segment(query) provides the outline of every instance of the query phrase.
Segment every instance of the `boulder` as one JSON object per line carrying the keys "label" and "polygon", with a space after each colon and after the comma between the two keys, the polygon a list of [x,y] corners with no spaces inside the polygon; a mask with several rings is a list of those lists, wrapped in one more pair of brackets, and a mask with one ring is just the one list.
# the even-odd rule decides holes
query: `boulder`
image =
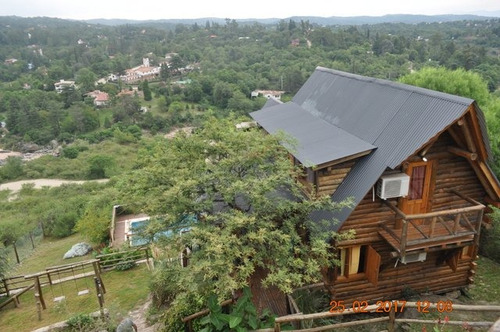
{"label": "boulder", "polygon": [[64,254],[63,258],[66,259],[76,257],[83,256],[89,253],[92,249],[92,248],[89,244],[85,243],[81,242],[83,243],[78,243],[72,246],[72,248]]}

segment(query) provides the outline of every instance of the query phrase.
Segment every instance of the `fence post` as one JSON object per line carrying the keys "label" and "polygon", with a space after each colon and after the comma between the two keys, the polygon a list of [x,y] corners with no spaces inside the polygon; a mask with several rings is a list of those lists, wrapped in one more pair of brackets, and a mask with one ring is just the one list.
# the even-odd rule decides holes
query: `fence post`
{"label": "fence post", "polygon": [[145,250],[146,263],[148,267],[149,270],[151,270],[151,268],[149,260],[149,255],[148,248],[143,249]]}
{"label": "fence post", "polygon": [[40,302],[42,308],[45,309],[46,309],[46,305],[43,297],[42,290],[40,283],[39,277],[37,274],[34,278],[35,297],[36,298],[38,302]]}
{"label": "fence post", "polygon": [[46,234],[43,222],[40,222],[40,226],[42,231],[42,238],[45,238],[46,236]]}
{"label": "fence post", "polygon": [[3,279],[3,282],[5,290],[7,296],[9,296],[9,291],[8,284],[6,279]]}
{"label": "fence post", "polygon": [[100,308],[101,316],[102,317],[104,317],[104,308],[103,310],[104,304],[104,296],[102,292],[102,288],[99,279],[96,277],[94,277],[95,286]]}
{"label": "fence post", "polygon": [[395,321],[396,307],[397,306],[393,305],[389,313],[388,330],[388,332],[394,332],[395,330]]}
{"label": "fence post", "polygon": [[42,319],[42,306],[40,301],[40,297],[38,293],[35,293],[36,304],[37,310],[38,320],[41,321]]}
{"label": "fence post", "polygon": [[33,251],[35,248],[35,246],[32,233],[30,230],[29,235],[31,242]]}
{"label": "fence post", "polygon": [[95,261],[91,264],[93,265],[94,273],[95,277],[97,277],[99,281],[100,286],[104,294],[106,293],[106,290],[103,282],[102,282],[100,265],[100,261]]}

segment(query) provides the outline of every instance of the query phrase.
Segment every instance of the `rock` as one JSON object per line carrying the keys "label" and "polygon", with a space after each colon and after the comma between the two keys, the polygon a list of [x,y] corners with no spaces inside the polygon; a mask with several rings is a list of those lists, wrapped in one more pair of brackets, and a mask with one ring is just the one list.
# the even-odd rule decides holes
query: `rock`
{"label": "rock", "polygon": [[445,297],[448,299],[457,299],[459,298],[461,294],[460,290],[455,290],[457,291],[453,291],[445,294]]}
{"label": "rock", "polygon": [[127,317],[119,324],[116,330],[116,332],[133,332],[137,331],[137,327],[135,323],[133,322],[131,318]]}
{"label": "rock", "polygon": [[76,257],[83,256],[89,253],[92,249],[92,248],[89,244],[85,243],[79,243],[74,245],[73,245],[71,249],[64,254],[63,258],[66,259]]}

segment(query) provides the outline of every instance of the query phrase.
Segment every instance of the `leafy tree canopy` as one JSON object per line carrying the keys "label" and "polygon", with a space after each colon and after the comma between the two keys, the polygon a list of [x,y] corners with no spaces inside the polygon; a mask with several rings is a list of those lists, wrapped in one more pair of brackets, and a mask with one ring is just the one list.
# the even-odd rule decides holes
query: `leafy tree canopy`
{"label": "leafy tree canopy", "polygon": [[164,228],[174,229],[188,216],[198,219],[189,233],[174,237],[167,241],[174,255],[188,247],[192,250],[189,267],[181,271],[182,275],[178,284],[178,290],[206,295],[214,292],[223,297],[248,285],[251,276],[258,267],[270,271],[263,284],[276,286],[288,294],[295,287],[320,280],[322,267],[335,265],[337,261],[329,239],[338,235],[333,232],[324,232],[333,221],[325,221],[319,225],[309,219],[311,211],[319,209],[336,209],[346,206],[349,202],[332,202],[328,196],[314,199],[304,199],[302,188],[296,178],[301,170],[293,169],[286,152],[280,143],[285,137],[277,137],[263,134],[259,129],[237,130],[232,120],[218,120],[211,118],[191,135],[178,136],[170,141],[159,140],[145,152],[138,169],[118,183],[121,190],[128,199],[126,203],[150,214],[164,217]]}
{"label": "leafy tree canopy", "polygon": [[408,84],[457,95],[474,99],[478,102],[480,106],[485,106],[489,100],[489,91],[486,83],[479,74],[459,68],[460,69],[452,70],[441,67],[435,68],[433,67],[425,67],[414,73],[406,75],[400,78],[401,82]]}
{"label": "leafy tree canopy", "polygon": [[477,73],[462,69],[450,70],[442,67],[436,68],[426,67],[412,74],[401,77],[400,81],[409,84],[452,94],[467,97],[476,100],[478,104],[484,113],[486,119],[493,156],[493,161],[491,165],[496,175],[500,174],[500,168],[499,164],[500,158],[500,138],[498,134],[500,127],[500,122],[499,118],[500,110],[500,99],[489,93],[487,82]]}

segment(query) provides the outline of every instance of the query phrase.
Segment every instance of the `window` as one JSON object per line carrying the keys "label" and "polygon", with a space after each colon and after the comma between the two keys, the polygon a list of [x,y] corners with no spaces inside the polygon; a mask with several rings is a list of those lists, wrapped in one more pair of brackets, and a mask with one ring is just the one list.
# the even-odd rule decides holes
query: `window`
{"label": "window", "polygon": [[468,259],[473,258],[474,252],[474,245],[470,245],[465,247],[464,247],[461,252],[460,258],[463,259]]}
{"label": "window", "polygon": [[371,246],[365,245],[360,245],[340,249],[339,255],[340,261],[340,265],[337,270],[337,281],[345,281],[361,279],[365,278],[373,284],[376,285],[378,281],[378,277],[381,257]]}
{"label": "window", "polygon": [[410,179],[410,185],[408,198],[411,200],[422,199],[423,197],[424,186],[425,180],[426,167],[424,164],[423,166],[419,166],[413,167],[412,172]]}
{"label": "window", "polygon": [[364,260],[365,256],[366,246],[352,246],[354,247],[345,248],[340,250],[340,257],[341,263],[339,276],[348,277],[360,273],[364,273]]}

